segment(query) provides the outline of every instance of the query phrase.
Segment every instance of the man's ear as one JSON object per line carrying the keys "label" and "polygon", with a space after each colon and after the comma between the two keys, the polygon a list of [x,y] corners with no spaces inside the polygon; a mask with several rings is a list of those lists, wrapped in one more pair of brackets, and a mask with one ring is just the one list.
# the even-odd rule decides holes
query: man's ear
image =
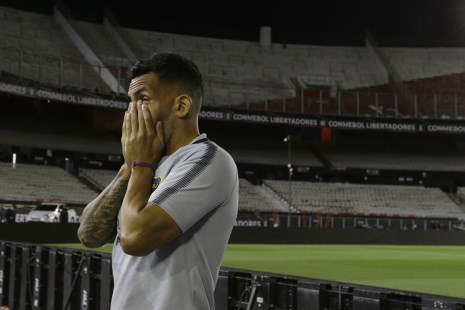
{"label": "man's ear", "polygon": [[186,118],[189,114],[193,106],[192,97],[187,94],[182,94],[175,98],[175,114],[180,118]]}

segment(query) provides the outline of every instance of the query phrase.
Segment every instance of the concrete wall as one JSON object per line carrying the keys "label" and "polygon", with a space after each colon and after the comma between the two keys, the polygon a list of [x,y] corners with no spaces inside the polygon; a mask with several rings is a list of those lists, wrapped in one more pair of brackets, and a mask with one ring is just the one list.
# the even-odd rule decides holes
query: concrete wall
{"label": "concrete wall", "polygon": [[[349,229],[326,229],[286,228],[235,227],[230,239],[230,243],[255,244],[381,244],[404,245],[465,245],[465,232],[459,231],[416,231]],[[31,243],[79,243],[77,236],[78,223],[61,224],[41,223],[1,223],[0,228],[0,240]]]}

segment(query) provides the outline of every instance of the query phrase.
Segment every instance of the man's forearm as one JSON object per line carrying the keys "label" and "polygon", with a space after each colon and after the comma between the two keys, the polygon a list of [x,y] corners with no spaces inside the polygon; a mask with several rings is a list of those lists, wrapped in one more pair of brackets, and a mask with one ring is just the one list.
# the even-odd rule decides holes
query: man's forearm
{"label": "man's forearm", "polygon": [[82,244],[92,248],[101,246],[108,242],[115,228],[116,220],[117,216],[122,204],[127,188],[129,176],[128,167],[123,166],[120,170],[115,178],[98,197],[88,204],[82,213],[80,226],[78,230],[78,236]]}

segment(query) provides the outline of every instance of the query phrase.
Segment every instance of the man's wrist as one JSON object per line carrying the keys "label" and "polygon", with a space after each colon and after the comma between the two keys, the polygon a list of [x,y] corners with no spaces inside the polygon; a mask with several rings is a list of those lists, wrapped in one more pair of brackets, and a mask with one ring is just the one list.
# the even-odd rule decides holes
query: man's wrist
{"label": "man's wrist", "polygon": [[153,163],[141,161],[134,161],[130,162],[127,162],[127,164],[130,168],[131,174],[137,168],[135,167],[140,167],[145,169],[149,169],[153,172],[155,172],[155,168],[153,164]]}
{"label": "man's wrist", "polygon": [[125,162],[121,167],[118,173],[119,177],[125,179],[129,180],[131,173],[131,169]]}

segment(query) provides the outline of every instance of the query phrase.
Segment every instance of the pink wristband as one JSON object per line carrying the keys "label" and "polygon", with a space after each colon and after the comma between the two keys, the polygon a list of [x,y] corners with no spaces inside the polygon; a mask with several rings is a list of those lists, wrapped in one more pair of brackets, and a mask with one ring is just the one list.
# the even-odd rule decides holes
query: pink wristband
{"label": "pink wristband", "polygon": [[131,168],[131,172],[133,172],[136,166],[138,166],[150,168],[154,171],[155,171],[155,169],[152,163],[145,162],[139,161],[135,161],[133,162],[128,162],[128,164]]}

